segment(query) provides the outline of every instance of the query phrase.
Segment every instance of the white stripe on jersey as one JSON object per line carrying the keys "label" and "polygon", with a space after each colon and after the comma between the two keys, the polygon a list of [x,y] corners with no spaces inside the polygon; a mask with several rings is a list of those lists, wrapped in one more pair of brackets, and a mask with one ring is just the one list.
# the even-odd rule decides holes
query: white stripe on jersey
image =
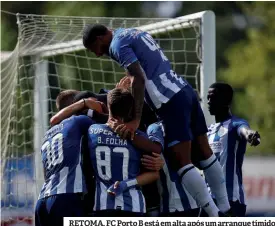
{"label": "white stripe on jersey", "polygon": [[66,192],[67,182],[67,178],[69,169],[68,167],[64,167],[59,173],[59,179],[60,177],[59,184],[57,186],[57,194],[67,193]]}
{"label": "white stripe on jersey", "polygon": [[[74,188],[74,193],[83,192],[84,192],[83,189],[83,180],[82,182],[83,176],[81,175],[83,175],[82,171],[81,162],[81,155],[80,153],[78,165],[77,166],[75,170]],[[82,143],[84,135],[83,137],[82,135],[80,142],[80,152],[81,154],[82,152]]]}
{"label": "white stripe on jersey", "polygon": [[177,76],[175,72],[172,70],[171,69],[170,74],[172,77],[173,77],[183,85],[186,86],[187,84],[188,83],[184,82],[181,76]]}
{"label": "white stripe on jersey", "polygon": [[169,89],[175,93],[179,92],[181,90],[176,84],[171,82],[172,81],[168,79],[166,75],[166,73],[164,73],[158,76],[161,78],[161,82],[163,86]]}
{"label": "white stripe on jersey", "polygon": [[213,143],[214,141],[214,140],[216,133],[214,133],[208,136],[208,141],[209,143]]}
{"label": "white stripe on jersey", "polygon": [[[144,195],[143,195],[141,191],[141,194],[143,202],[143,210],[144,214],[146,210],[146,203]],[[139,199],[138,197],[137,199]]]}
{"label": "white stripe on jersey", "polygon": [[97,209],[96,210],[97,206],[97,193],[98,195],[97,183],[95,183],[95,187],[94,200],[94,205],[93,210],[96,211]]}
{"label": "white stripe on jersey", "polygon": [[155,107],[158,109],[161,107],[162,103],[166,103],[170,100],[167,97],[160,93],[158,89],[155,85],[152,80],[148,80],[145,76],[145,86],[149,96]]}
{"label": "white stripe on jersey", "polygon": [[102,182],[98,182],[100,183],[101,194],[100,195],[100,210],[105,210],[107,206],[107,188]]}
{"label": "white stripe on jersey", "polygon": [[233,201],[241,200],[240,199],[239,186],[237,173],[236,172],[236,156],[239,144],[239,143],[237,140],[234,148],[234,153],[235,157],[234,162],[234,177],[233,181],[234,179],[233,184]]}
{"label": "white stripe on jersey", "polygon": [[115,197],[115,207],[113,208],[117,209],[117,207],[120,207],[122,211],[123,210],[125,209],[124,204],[123,193]]}
{"label": "white stripe on jersey", "polygon": [[83,192],[83,184],[82,177],[83,179],[82,174],[82,169],[80,164],[78,164],[75,170],[75,174],[74,189],[74,193]]}
{"label": "white stripe on jersey", "polygon": [[[140,200],[138,199],[134,199],[132,198],[132,211],[135,212],[141,212],[140,205]],[[138,197],[138,191],[135,189],[130,189],[129,192],[131,196],[131,197]]]}
{"label": "white stripe on jersey", "polygon": [[53,179],[55,175],[54,174],[50,176],[52,177],[49,178],[49,181],[46,185],[46,187],[44,193],[44,197],[46,197],[50,196],[51,191],[52,187],[52,179]]}

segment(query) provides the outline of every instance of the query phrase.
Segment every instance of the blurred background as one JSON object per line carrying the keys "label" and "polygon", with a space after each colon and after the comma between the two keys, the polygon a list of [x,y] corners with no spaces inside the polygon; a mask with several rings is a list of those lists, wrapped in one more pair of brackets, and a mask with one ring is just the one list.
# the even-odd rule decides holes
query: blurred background
{"label": "blurred background", "polygon": [[[275,216],[275,97],[275,14],[275,2],[188,2],[172,1],[154,2],[46,2],[1,2],[1,58],[8,51],[12,51],[16,46],[18,35],[18,28],[16,22],[16,13],[68,16],[103,17],[127,17],[134,18],[138,17],[155,18],[171,18],[211,9],[216,14],[216,69],[217,81],[227,82],[233,86],[235,93],[232,109],[233,113],[246,119],[252,128],[260,131],[262,144],[256,148],[248,147],[244,166],[245,184],[247,192],[249,216]],[[2,198],[10,193],[11,186],[1,192],[1,206],[7,205]],[[26,171],[30,176],[33,172],[30,166]],[[16,163],[10,163],[20,168],[18,159]],[[32,201],[28,204],[22,206],[33,206]],[[20,221],[28,225],[31,221]],[[11,222],[4,225],[13,225]]]}

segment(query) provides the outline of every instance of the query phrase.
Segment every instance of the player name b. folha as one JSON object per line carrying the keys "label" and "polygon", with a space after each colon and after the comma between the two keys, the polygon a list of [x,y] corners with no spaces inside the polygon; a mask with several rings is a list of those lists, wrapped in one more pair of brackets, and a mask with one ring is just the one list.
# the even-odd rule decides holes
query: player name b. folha
{"label": "player name b. folha", "polygon": [[98,144],[112,145],[127,146],[127,140],[121,139],[119,135],[117,133],[115,138],[111,136],[116,135],[113,132],[108,130],[95,128],[91,128],[89,131],[90,134],[99,134],[103,136],[98,136],[97,140]]}

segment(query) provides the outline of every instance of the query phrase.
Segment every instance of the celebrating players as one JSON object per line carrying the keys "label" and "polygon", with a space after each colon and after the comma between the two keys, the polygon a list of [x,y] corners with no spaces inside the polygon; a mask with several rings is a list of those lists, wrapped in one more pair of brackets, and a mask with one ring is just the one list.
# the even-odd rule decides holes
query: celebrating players
{"label": "celebrating players", "polygon": [[[177,165],[177,172],[183,185],[200,206],[207,212],[209,216],[219,216],[219,209],[223,212],[228,211],[230,207],[228,202],[223,173],[220,165],[216,159],[209,146],[206,135],[207,129],[203,113],[194,91],[187,81],[180,77],[173,71],[167,58],[162,51],[159,46],[148,33],[135,29],[126,29],[122,28],[115,30],[111,30],[104,26],[99,24],[95,25],[89,25],[84,29],[83,38],[83,43],[86,48],[94,53],[98,56],[107,55],[117,62],[126,69],[131,79],[131,89],[135,99],[135,119],[126,123],[119,123],[115,120],[109,123],[122,137],[126,137],[130,132],[133,138],[135,130],[139,127],[144,97],[149,106],[153,109],[163,123],[165,130],[165,140],[170,151],[169,158],[173,160],[173,166]],[[207,180],[210,187],[214,187],[212,192],[216,193],[218,209],[208,192],[206,184],[191,162],[191,142],[193,139],[198,145],[198,149],[201,154],[200,165],[208,171]]]}
{"label": "celebrating players", "polygon": [[215,116],[216,123],[213,124],[209,127],[208,138],[211,148],[218,158],[222,166],[223,172],[225,176],[226,185],[228,196],[232,209],[233,215],[239,217],[245,216],[246,209],[245,198],[242,175],[242,166],[247,142],[254,146],[260,145],[260,136],[258,132],[250,129],[249,124],[244,120],[231,114],[230,107],[233,97],[233,89],[229,84],[221,83],[215,83],[210,86],[208,93],[208,102],[210,114]]}
{"label": "celebrating players", "polygon": [[[83,195],[86,191],[86,186],[82,171],[81,150],[81,145],[83,136],[86,135],[89,127],[93,122],[89,117],[83,115],[79,116],[73,116],[62,121],[58,124],[49,129],[46,133],[41,150],[43,167],[44,168],[45,182],[40,193],[35,210],[35,226],[63,226],[63,217],[81,217],[85,216],[84,213]],[[60,110],[73,103],[73,100],[78,91],[72,90],[67,90],[60,93],[56,100],[57,109]]]}
{"label": "celebrating players", "polygon": [[135,148],[131,140],[125,140],[118,136],[110,127],[109,122],[114,119],[126,123],[133,119],[134,99],[132,95],[129,91],[121,89],[114,89],[108,93],[107,104],[108,102],[109,116],[107,124],[94,124],[89,129],[89,149],[91,158],[95,172],[96,180],[96,189],[94,210],[95,212],[95,216],[106,216],[110,217],[119,216],[142,216],[145,212],[145,202],[140,186],[150,183],[158,179],[159,176],[158,171],[154,171],[146,172],[140,175],[141,152]]}

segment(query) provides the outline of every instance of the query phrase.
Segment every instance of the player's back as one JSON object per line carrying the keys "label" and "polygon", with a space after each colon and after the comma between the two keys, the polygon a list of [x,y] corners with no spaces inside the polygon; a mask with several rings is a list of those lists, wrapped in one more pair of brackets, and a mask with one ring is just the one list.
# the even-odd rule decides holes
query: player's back
{"label": "player's back", "polygon": [[169,61],[155,40],[146,32],[131,28],[126,29],[124,28],[120,28],[114,31],[113,39],[109,50],[110,56],[122,66],[126,69],[132,62],[138,61],[145,72],[146,78],[145,84],[146,88],[145,96],[146,100],[151,107],[160,108],[161,104],[167,102],[184,87],[190,86],[185,79],[179,76],[173,71]]}
{"label": "player's back", "polygon": [[89,149],[91,158],[95,172],[96,180],[96,189],[94,211],[105,210],[111,210],[118,209],[133,212],[145,212],[145,204],[143,195],[140,189],[133,188],[115,197],[107,194],[107,189],[117,181],[136,178],[140,172],[141,156],[139,151],[135,149],[130,141],[122,139],[116,134],[105,124],[94,124],[89,129]]}
{"label": "player's back", "polygon": [[88,128],[93,122],[88,116],[73,116],[64,120],[59,124],[54,126],[46,132],[41,150],[43,164],[45,172],[45,182],[42,188],[39,198],[42,198],[53,195],[67,193],[71,193],[86,192],[86,187],[84,178],[82,173],[81,150],[82,137],[87,134]]}
{"label": "player's back", "polygon": [[210,125],[209,130],[207,134],[209,143],[212,150],[219,160],[223,170],[226,182],[226,186],[229,200],[234,201],[238,200],[244,204],[245,202],[245,198],[243,185],[242,178],[242,168],[244,156],[246,149],[246,140],[241,138],[240,133],[240,129],[243,125],[249,127],[248,123],[243,119],[239,118],[233,115],[232,117],[222,122],[216,123]]}

